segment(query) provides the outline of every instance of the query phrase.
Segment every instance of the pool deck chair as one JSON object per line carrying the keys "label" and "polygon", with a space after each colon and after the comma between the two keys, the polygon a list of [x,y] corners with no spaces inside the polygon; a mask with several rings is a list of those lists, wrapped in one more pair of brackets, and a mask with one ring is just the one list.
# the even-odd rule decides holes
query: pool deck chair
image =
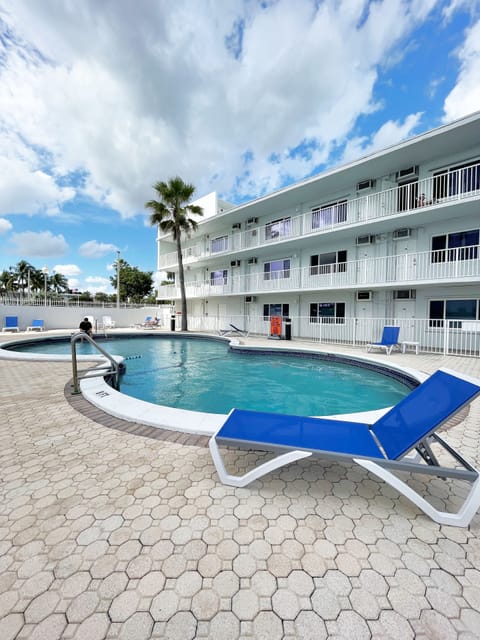
{"label": "pool deck chair", "polygon": [[[373,424],[338,420],[265,413],[233,409],[222,426],[211,438],[209,444],[211,454],[221,481],[232,486],[243,487],[270,472],[292,462],[312,456],[328,458],[355,463],[377,476],[396,489],[436,522],[454,526],[467,526],[480,506],[480,485],[479,472],[436,433],[443,424],[480,394],[480,381],[446,369],[440,369],[417,387]],[[437,510],[423,497],[393,473],[394,471],[430,475],[468,481],[472,486],[458,513],[450,513]],[[241,476],[230,475],[224,465],[219,446],[278,452],[278,456]],[[433,448],[450,457],[454,462],[452,466],[441,466]]]}
{"label": "pool deck chair", "polygon": [[19,331],[18,318],[17,316],[5,316],[5,323],[3,329],[2,327],[2,332],[7,331]]}
{"label": "pool deck chair", "polygon": [[399,338],[400,327],[392,326],[385,326],[383,330],[382,336],[380,342],[377,342],[367,345],[367,352],[370,352],[372,348],[385,349],[387,355],[390,355],[394,347],[395,348],[399,348],[398,338]]}
{"label": "pool deck chair", "polygon": [[218,331],[219,335],[223,336],[238,335],[236,336],[248,337],[250,331],[246,331],[239,328],[232,324],[230,324],[228,329],[222,329]]}
{"label": "pool deck chair", "polygon": [[108,315],[105,316],[102,316],[101,324],[100,322],[99,324],[99,328],[103,328],[104,330],[109,329],[115,328],[116,322]]}
{"label": "pool deck chair", "polygon": [[44,322],[44,320],[40,319],[34,319],[31,325],[26,328],[27,332],[30,331],[44,331],[45,327]]}

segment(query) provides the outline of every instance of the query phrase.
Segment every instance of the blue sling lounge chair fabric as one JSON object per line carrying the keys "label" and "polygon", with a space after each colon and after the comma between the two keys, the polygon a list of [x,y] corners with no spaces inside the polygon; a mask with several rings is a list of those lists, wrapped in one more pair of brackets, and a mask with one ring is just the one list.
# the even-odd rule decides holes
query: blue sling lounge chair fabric
{"label": "blue sling lounge chair fabric", "polygon": [[377,342],[367,345],[367,352],[370,352],[372,348],[385,349],[387,355],[390,355],[394,347],[398,347],[398,342],[400,327],[392,326],[385,326],[383,330],[382,336],[380,342]]}
{"label": "blue sling lounge chair fabric", "polygon": [[18,318],[17,316],[5,316],[5,323],[3,329],[2,327],[2,332],[5,331],[19,331]]}
{"label": "blue sling lounge chair fabric", "polygon": [[27,327],[27,332],[30,331],[43,331],[45,327],[44,324],[44,320],[42,319],[34,319],[31,324],[31,325]]}
{"label": "blue sling lounge chair fabric", "polygon": [[[284,465],[309,456],[315,456],[353,462],[365,468],[391,485],[437,522],[456,526],[467,526],[480,506],[480,487],[479,472],[435,432],[464,406],[468,405],[480,392],[480,381],[446,369],[440,369],[410,393],[372,425],[366,423],[255,412],[234,409],[208,444],[219,476],[223,483],[241,487]],[[454,514],[437,510],[418,493],[391,472],[396,470],[464,480],[473,483],[470,492],[459,512]],[[219,445],[280,452],[278,456],[241,476],[230,475],[226,470],[219,449]],[[456,461],[457,466],[445,467],[440,465],[431,446],[435,442]]]}

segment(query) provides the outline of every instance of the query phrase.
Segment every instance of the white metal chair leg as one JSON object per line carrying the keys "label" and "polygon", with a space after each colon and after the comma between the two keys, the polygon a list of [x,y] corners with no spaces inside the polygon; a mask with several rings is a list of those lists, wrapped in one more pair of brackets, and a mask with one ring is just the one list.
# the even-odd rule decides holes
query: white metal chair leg
{"label": "white metal chair leg", "polygon": [[468,495],[458,513],[450,513],[437,510],[431,504],[405,483],[385,468],[370,460],[360,459],[354,459],[355,462],[386,482],[406,497],[434,521],[440,524],[462,527],[468,526],[476,513],[480,506],[480,477],[474,482]]}
{"label": "white metal chair leg", "polygon": [[241,476],[236,476],[228,473],[223,462],[215,437],[212,437],[209,442],[209,446],[211,455],[219,477],[222,483],[237,487],[244,487],[259,478],[275,470],[292,462],[311,456],[311,452],[295,450],[280,455],[264,463]]}

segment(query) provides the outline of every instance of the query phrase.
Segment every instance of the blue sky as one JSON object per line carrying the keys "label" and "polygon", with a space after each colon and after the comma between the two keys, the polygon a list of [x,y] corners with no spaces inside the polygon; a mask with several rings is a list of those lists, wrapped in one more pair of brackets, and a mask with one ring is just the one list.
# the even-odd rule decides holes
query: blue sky
{"label": "blue sky", "polygon": [[144,203],[155,195],[151,185],[177,174],[196,185],[198,198],[214,190],[232,203],[241,203],[480,109],[480,0],[227,0],[179,0],[175,2],[142,0],[3,0],[0,10],[0,271],[26,259],[39,269],[45,265],[66,275],[74,288],[111,292],[109,278],[117,249],[132,266],[156,271],[155,229],[149,226]]}

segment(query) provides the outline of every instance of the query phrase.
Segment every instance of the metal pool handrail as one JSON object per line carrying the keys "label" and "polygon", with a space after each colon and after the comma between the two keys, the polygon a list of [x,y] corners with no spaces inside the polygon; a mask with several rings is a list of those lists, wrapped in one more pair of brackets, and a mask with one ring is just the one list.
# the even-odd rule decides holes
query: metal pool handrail
{"label": "metal pool handrail", "polygon": [[[114,357],[106,351],[92,338],[87,334],[83,332],[79,332],[72,335],[71,340],[72,365],[73,385],[73,393],[77,394],[80,393],[79,381],[85,378],[98,377],[104,377],[110,374],[112,377],[112,385],[114,389],[120,390],[120,363],[116,361]],[[111,368],[102,368],[97,371],[90,371],[86,376],[78,376],[78,364],[77,360],[76,343],[80,340],[86,340],[106,358],[110,362]]]}

